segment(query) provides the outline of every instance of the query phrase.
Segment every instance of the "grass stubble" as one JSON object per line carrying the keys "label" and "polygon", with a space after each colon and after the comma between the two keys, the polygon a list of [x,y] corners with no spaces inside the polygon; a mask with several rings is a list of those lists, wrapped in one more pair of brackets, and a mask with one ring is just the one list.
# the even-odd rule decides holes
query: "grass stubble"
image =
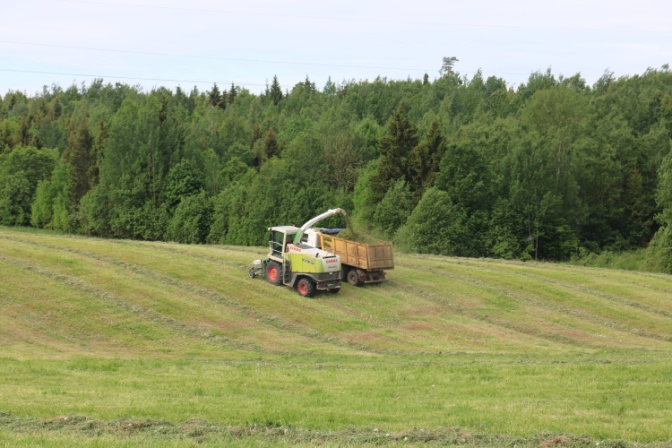
{"label": "grass stubble", "polygon": [[0,446],[401,446],[440,445],[491,446],[672,446],[672,365],[671,352],[672,278],[665,276],[543,264],[397,255],[397,267],[386,284],[365,288],[344,287],[342,293],[304,300],[290,289],[246,278],[246,266],[262,249],[128,242],[24,232],[0,228],[0,272],[2,276],[0,331]]}

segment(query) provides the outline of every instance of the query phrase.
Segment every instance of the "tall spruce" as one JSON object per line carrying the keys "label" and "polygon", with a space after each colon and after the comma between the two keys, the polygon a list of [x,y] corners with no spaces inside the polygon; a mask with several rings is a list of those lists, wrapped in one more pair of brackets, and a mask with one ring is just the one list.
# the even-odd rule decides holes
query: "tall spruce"
{"label": "tall spruce", "polygon": [[411,176],[410,188],[416,203],[419,201],[425,191],[433,185],[436,174],[439,170],[439,165],[444,155],[446,148],[446,143],[441,131],[439,121],[433,121],[427,136],[411,151],[410,162],[412,170]]}
{"label": "tall spruce", "polygon": [[209,102],[212,106],[224,109],[226,108],[226,96],[221,93],[216,83],[215,83],[212,88],[208,95]]}
{"label": "tall spruce", "polygon": [[233,104],[235,99],[238,94],[237,90],[233,82],[232,81],[231,87],[228,93],[228,96],[227,101],[229,104]]}
{"label": "tall spruce", "polygon": [[276,134],[273,128],[269,128],[265,134],[264,139],[262,159],[264,162],[274,157],[280,157],[281,150],[277,139]]}
{"label": "tall spruce", "polygon": [[382,200],[389,189],[399,180],[403,180],[409,184],[413,181],[413,171],[411,161],[412,150],[418,145],[417,129],[410,121],[403,106],[401,104],[387,123],[387,132],[380,140],[378,147],[381,158],[377,173],[372,182],[371,186],[375,203]]}
{"label": "tall spruce", "polygon": [[278,81],[277,75],[275,75],[268,94],[270,98],[274,105],[278,105],[283,98],[282,90]]}
{"label": "tall spruce", "polygon": [[87,111],[83,110],[78,114],[72,117],[68,126],[68,134],[67,145],[61,157],[73,167],[74,189],[73,187],[74,199],[77,203],[90,188],[92,179],[91,172],[96,162],[94,151],[94,138],[89,132]]}

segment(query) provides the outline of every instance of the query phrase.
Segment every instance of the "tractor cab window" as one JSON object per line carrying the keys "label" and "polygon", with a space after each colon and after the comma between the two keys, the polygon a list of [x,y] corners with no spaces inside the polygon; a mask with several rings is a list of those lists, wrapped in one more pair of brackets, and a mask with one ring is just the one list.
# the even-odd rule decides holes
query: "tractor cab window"
{"label": "tractor cab window", "polygon": [[281,257],[284,249],[285,237],[285,233],[280,231],[271,231],[269,237],[269,243],[272,254]]}

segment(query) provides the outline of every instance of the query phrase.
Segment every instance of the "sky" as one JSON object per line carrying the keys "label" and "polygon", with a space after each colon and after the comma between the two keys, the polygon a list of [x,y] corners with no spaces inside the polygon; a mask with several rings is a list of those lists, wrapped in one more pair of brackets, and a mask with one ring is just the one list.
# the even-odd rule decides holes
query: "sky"
{"label": "sky", "polygon": [[0,0],[0,95],[19,90],[33,96],[54,85],[64,88],[89,84],[98,77],[106,83],[122,82],[149,91],[157,87],[210,90],[215,82],[223,90],[233,84],[260,94],[276,75],[285,92],[308,77],[321,91],[330,77],[335,84],[381,78],[392,80],[438,78],[443,57],[457,57],[454,70],[469,80],[480,70],[484,77],[496,76],[513,88],[527,81],[531,73],[551,71],[556,77],[580,74],[590,86],[608,71],[616,77],[631,76],[672,63],[672,3],[668,0],[561,0],[460,1],[448,0],[341,0],[337,1],[303,0],[248,0],[244,2],[205,0]]}

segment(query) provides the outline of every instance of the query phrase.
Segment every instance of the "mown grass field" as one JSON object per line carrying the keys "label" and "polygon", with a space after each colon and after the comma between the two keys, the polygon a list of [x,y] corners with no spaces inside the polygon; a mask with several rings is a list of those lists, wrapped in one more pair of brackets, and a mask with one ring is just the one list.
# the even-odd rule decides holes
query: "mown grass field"
{"label": "mown grass field", "polygon": [[0,446],[354,446],[448,444],[475,446],[672,446],[672,276],[539,263],[526,263],[397,254],[396,267],[385,284],[358,288],[345,285],[341,292],[304,300],[293,290],[247,277],[248,265],[266,252],[261,248],[198,246],[96,239],[0,228]]}

